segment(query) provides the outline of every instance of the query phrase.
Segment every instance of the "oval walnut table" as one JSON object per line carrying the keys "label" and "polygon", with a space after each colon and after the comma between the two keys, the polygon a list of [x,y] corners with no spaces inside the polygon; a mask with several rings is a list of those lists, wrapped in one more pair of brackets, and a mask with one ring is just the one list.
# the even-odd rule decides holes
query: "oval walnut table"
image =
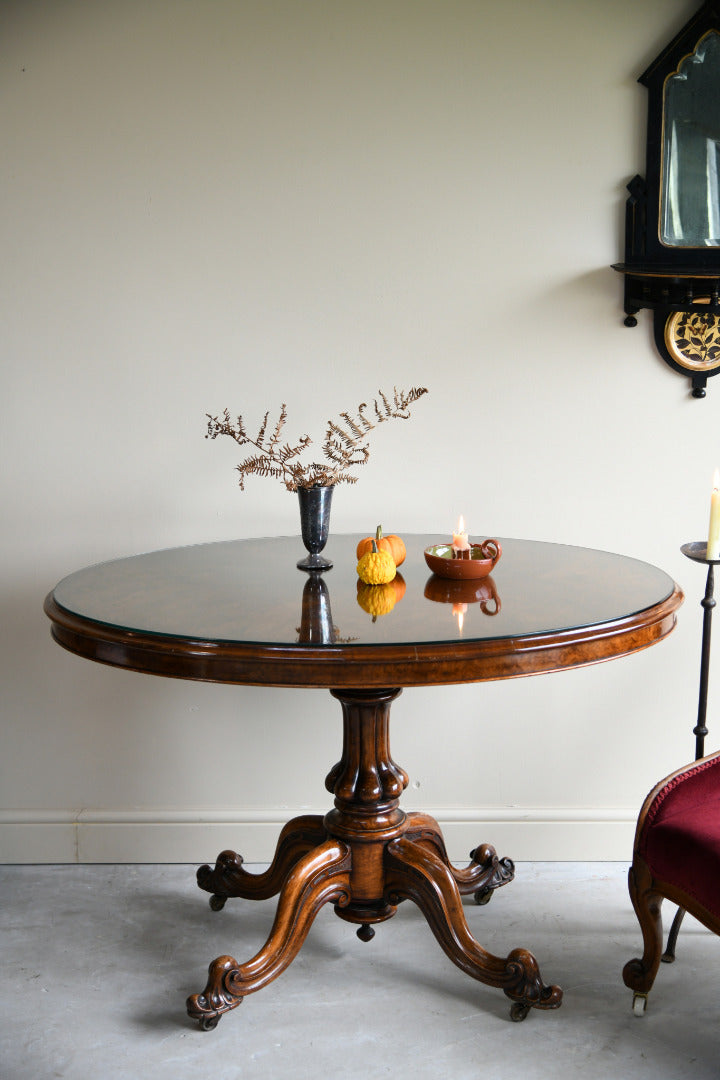
{"label": "oval walnut table", "polygon": [[[468,975],[507,994],[513,1019],[522,1019],[531,1008],[552,1009],[561,1005],[562,989],[543,983],[534,955],[519,947],[502,959],[481,948],[468,928],[461,897],[472,892],[480,903],[513,877],[513,864],[486,842],[476,847],[466,868],[451,865],[439,826],[428,814],[404,812],[399,801],[409,777],[392,759],[389,742],[390,708],[403,688],[502,679],[567,669],[622,656],[655,644],[672,631],[683,595],[669,576],[651,565],[615,554],[548,543],[502,539],[503,557],[484,582],[440,582],[430,575],[422,553],[438,536],[406,536],[408,556],[394,589],[378,606],[357,589],[354,537],[335,536],[327,547],[335,568],[323,575],[307,575],[295,567],[302,548],[299,538],[262,539],[200,545],[135,556],[82,570],[62,580],[44,603],[56,642],[90,660],[158,675],[233,684],[325,688],[340,702],[343,718],[343,753],[325,780],[335,804],[326,816],[308,815],[291,820],[281,832],[270,869],[257,875],[244,870],[241,855],[226,850],[196,875],[216,911],[231,897],[263,899],[278,895],[277,915],[265,946],[245,964],[225,954],[212,962],[205,990],[188,998],[188,1013],[209,1030],[223,1014],[279,975],[297,954],[320,907],[331,901],[339,917],[359,925],[358,936],[370,941],[374,924],[391,918],[399,903],[409,898],[419,906],[445,953]],[[443,721],[442,738],[452,737]]]}

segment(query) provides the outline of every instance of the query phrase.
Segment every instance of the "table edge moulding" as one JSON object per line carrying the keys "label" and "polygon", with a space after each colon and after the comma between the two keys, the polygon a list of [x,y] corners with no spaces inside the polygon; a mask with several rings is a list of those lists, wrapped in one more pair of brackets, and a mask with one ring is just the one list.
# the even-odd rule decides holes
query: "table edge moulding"
{"label": "table edge moulding", "polygon": [[[281,832],[271,864],[264,873],[249,873],[236,851],[225,851],[197,871],[198,886],[211,894],[210,906],[218,912],[229,898],[278,899],[275,920],[265,945],[245,964],[226,954],[212,961],[205,989],[188,997],[187,1012],[206,1029],[214,1028],[221,1016],[278,976],[297,954],[319,909],[331,902],[338,917],[357,925],[360,940],[371,941],[375,925],[392,917],[401,902],[410,899],[420,907],[444,952],[462,971],[486,985],[502,989],[511,1002],[511,1018],[521,1021],[531,1009],[556,1009],[562,1001],[562,989],[543,983],[535,956],[521,947],[500,958],[482,948],[471,932],[461,897],[469,893],[482,905],[515,876],[512,859],[499,857],[491,844],[482,842],[471,851],[469,866],[457,867],[450,862],[439,825],[428,814],[405,812],[399,802],[409,778],[390,753],[389,726],[391,705],[404,688],[511,678],[587,665],[636,652],[660,641],[672,631],[683,596],[676,583],[653,567],[597,552],[573,556],[588,574],[614,557],[643,578],[642,595],[658,598],[641,609],[584,624],[508,635],[492,630],[496,623],[478,614],[474,638],[445,630],[440,640],[410,640],[410,631],[397,629],[395,642],[381,637],[328,642],[251,641],[154,631],[142,626],[100,621],[97,596],[91,602],[94,618],[72,611],[57,600],[56,591],[68,597],[62,583],[44,601],[54,639],[67,650],[94,661],[150,674],[232,684],[324,688],[340,702],[343,720],[342,754],[324,781],[335,802],[327,815],[305,815],[288,822]],[[438,605],[421,606],[420,570],[425,537],[410,537],[408,543],[407,590],[414,598],[405,606],[436,629]],[[353,628],[348,581],[341,575],[343,560],[333,557],[344,617]],[[516,607],[523,605],[510,588],[512,556],[505,555],[497,573],[500,592],[504,581]],[[532,542],[503,541],[503,550],[538,553]],[[126,560],[92,570],[98,583]],[[524,584],[534,577],[532,558],[520,575]],[[157,595],[176,599],[173,584],[165,584]],[[288,551],[287,537],[270,551]],[[188,549],[173,549],[165,554],[169,560]],[[591,579],[595,597],[603,584]]]}
{"label": "table edge moulding", "polygon": [[130,631],[82,618],[60,606],[50,593],[43,608],[52,622],[52,637],[64,648],[87,659],[139,672],[194,680],[283,687],[335,688],[386,687],[390,681],[407,687],[497,680],[590,665],[649,647],[668,635],[676,625],[675,612],[684,598],[677,585],[669,596],[650,608],[604,624],[520,636],[516,638],[456,641],[449,650],[447,642],[367,646],[348,644],[298,647],[288,645],[245,642],[224,642],[182,639]]}

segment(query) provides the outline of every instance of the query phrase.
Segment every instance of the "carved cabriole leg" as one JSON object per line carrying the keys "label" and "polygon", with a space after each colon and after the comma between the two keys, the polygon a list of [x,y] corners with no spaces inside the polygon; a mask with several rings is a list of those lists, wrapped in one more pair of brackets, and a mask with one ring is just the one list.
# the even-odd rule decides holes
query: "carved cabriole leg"
{"label": "carved cabriole leg", "polygon": [[675,914],[668,937],[666,947],[661,957],[661,962],[666,963],[673,963],[676,959],[675,952],[677,943],[677,939],[686,913],[682,907],[678,907]]}
{"label": "carved cabriole leg", "polygon": [[210,906],[215,910],[220,910],[228,897],[240,897],[246,899],[260,900],[267,899],[278,894],[287,876],[299,859],[326,839],[322,815],[308,815],[295,818],[286,824],[280,834],[272,863],[266,871],[260,874],[251,874],[244,869],[242,856],[227,850],[220,853],[213,868],[206,864],[197,870],[197,881],[200,888],[211,893]]}
{"label": "carved cabriole leg", "polygon": [[407,817],[407,824],[404,834],[405,838],[422,845],[431,845],[446,865],[452,870],[441,829],[436,820],[431,815],[420,812],[410,812]]}
{"label": "carved cabriole leg", "polygon": [[522,1019],[530,1008],[551,1009],[561,1005],[562,991],[558,986],[544,986],[535,957],[525,949],[515,949],[504,959],[495,957],[480,946],[469,931],[458,886],[450,869],[431,847],[414,842],[404,837],[389,843],[386,854],[387,882],[390,902],[396,904],[401,897],[411,899],[420,907],[439,943],[451,960],[466,973],[487,985],[503,989],[505,993],[515,1004],[511,1013],[514,1019]]}
{"label": "carved cabriole leg", "polygon": [[494,847],[486,843],[479,845],[470,855],[472,861],[467,868],[458,868],[450,863],[441,830],[434,818],[425,813],[410,813],[408,817],[404,837],[422,845],[431,845],[451,872],[462,895],[474,893],[476,902],[480,904],[488,902],[494,890],[512,881],[514,877],[514,863],[508,858],[499,858]]}
{"label": "carved cabriole leg", "polygon": [[265,946],[249,961],[240,965],[230,956],[221,956],[210,965],[208,982],[203,992],[187,998],[187,1010],[190,1017],[200,1020],[205,1029],[214,1027],[222,1014],[236,1007],[246,995],[261,989],[285,970],[297,954],[317,913],[325,903],[332,901],[341,906],[349,902],[349,876],[351,858],[348,846],[339,841],[328,840],[298,861],[281,889],[274,923]]}
{"label": "carved cabriole leg", "polygon": [[644,951],[643,957],[630,960],[623,969],[623,982],[637,994],[646,997],[653,985],[660,963],[662,952],[662,922],[661,909],[663,898],[653,886],[652,876],[645,862],[636,853],[629,871],[628,880],[630,897],[639,922],[643,937]]}

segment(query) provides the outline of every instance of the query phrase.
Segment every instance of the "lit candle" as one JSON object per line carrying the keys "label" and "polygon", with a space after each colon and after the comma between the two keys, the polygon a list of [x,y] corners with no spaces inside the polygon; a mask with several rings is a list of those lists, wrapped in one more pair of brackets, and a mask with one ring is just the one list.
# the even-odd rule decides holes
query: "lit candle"
{"label": "lit candle", "polygon": [[469,551],[470,547],[467,531],[465,531],[465,525],[463,516],[461,515],[458,520],[456,531],[453,532],[452,542],[452,546],[455,551]]}
{"label": "lit candle", "polygon": [[710,560],[715,560],[720,559],[720,470],[716,469],[713,481],[713,488],[711,496],[711,504],[707,550],[706,557]]}

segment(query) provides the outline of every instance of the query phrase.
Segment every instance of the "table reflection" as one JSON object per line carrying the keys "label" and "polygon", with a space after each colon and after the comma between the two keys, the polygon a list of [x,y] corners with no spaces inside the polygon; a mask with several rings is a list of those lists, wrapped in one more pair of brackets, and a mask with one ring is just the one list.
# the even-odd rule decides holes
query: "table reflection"
{"label": "table reflection", "polygon": [[379,617],[390,614],[405,595],[406,589],[406,582],[399,570],[392,581],[383,584],[371,585],[358,580],[356,589],[357,603],[366,613],[372,616],[372,621],[376,622]]}
{"label": "table reflection", "polygon": [[333,623],[331,610],[329,590],[320,573],[310,572],[303,589],[302,598],[301,625],[298,629],[298,642],[310,644],[333,644],[336,639],[336,629]]}
{"label": "table reflection", "polygon": [[480,579],[450,580],[433,574],[426,582],[424,595],[428,600],[452,605],[452,615],[458,619],[458,628],[461,632],[470,605],[477,604],[484,615],[491,616],[497,615],[501,609],[501,603],[496,584],[491,576]]}

